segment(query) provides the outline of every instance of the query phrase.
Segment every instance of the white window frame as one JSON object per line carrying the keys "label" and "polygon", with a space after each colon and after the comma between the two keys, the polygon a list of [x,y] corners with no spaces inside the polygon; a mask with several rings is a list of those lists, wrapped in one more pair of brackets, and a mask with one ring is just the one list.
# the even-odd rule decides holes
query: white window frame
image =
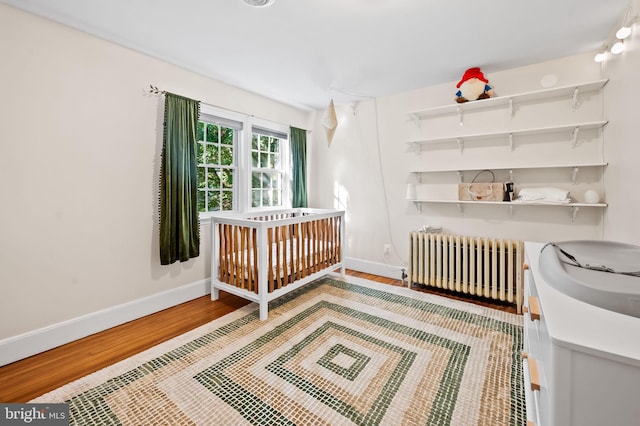
{"label": "white window frame", "polygon": [[[242,129],[238,131],[237,144],[234,148],[235,174],[234,178],[233,197],[234,212],[239,212],[243,213],[286,209],[291,208],[291,167],[289,142],[290,136],[289,126],[258,118],[245,114],[201,103],[200,110],[201,114],[209,115],[242,123]],[[282,138],[281,151],[281,167],[283,175],[281,205],[256,208],[252,208],[251,197],[251,179],[253,170],[251,153],[252,147],[252,130],[254,126],[287,135],[286,140]],[[201,219],[210,217],[219,212],[202,212],[198,215]]]}

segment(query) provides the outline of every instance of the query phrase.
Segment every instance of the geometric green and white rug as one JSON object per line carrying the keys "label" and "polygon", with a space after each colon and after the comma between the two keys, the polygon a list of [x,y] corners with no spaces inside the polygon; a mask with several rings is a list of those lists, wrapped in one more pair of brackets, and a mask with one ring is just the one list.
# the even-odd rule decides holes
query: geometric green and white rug
{"label": "geometric green and white rug", "polygon": [[512,314],[402,288],[349,277],[344,281],[327,276],[271,303],[268,321],[259,322],[257,305],[251,304],[199,328],[42,396],[31,402],[69,402],[71,424],[176,425],[350,425],[525,425],[525,414],[520,355],[522,347],[522,317]]}

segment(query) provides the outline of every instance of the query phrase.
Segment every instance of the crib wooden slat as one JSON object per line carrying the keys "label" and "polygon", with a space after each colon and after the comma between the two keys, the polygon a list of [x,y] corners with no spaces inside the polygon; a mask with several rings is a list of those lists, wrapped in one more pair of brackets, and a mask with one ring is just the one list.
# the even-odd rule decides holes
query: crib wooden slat
{"label": "crib wooden slat", "polygon": [[301,245],[302,249],[301,256],[301,274],[302,278],[307,277],[308,253],[309,253],[308,246],[308,222],[302,222],[301,225]]}
{"label": "crib wooden slat", "polygon": [[268,252],[268,284],[269,292],[273,292],[274,288],[273,266],[273,228],[269,227],[267,230],[267,246],[266,248]]}
{"label": "crib wooden slat", "polygon": [[329,232],[328,223],[328,219],[324,219],[322,220],[323,230],[323,234],[321,242],[323,246],[322,249],[321,269],[327,266],[328,258],[328,230]]}
{"label": "crib wooden slat", "polygon": [[246,245],[246,263],[245,267],[246,281],[246,287],[248,291],[252,291],[253,287],[252,278],[252,253],[251,238],[254,228],[251,227],[247,227],[246,238],[245,247]]}
{"label": "crib wooden slat", "polygon": [[324,226],[324,220],[318,220],[318,250],[317,265],[317,269],[315,270],[319,270],[322,269],[323,259],[324,258],[323,253]]}
{"label": "crib wooden slat", "polygon": [[253,262],[253,290],[257,295],[258,291],[258,256],[257,233],[257,228],[253,228],[252,236],[253,254],[252,262]]}
{"label": "crib wooden slat", "polygon": [[342,251],[341,239],[340,235],[342,224],[342,217],[338,217],[336,221],[336,254],[337,258],[336,259],[336,263],[340,261],[342,258],[341,249]]}
{"label": "crib wooden slat", "polygon": [[232,245],[231,234],[232,226],[227,224],[225,231],[226,239],[226,254],[227,264],[225,269],[226,279],[227,283],[231,284],[232,257]]}
{"label": "crib wooden slat", "polygon": [[338,228],[339,230],[338,218],[333,217],[335,218],[332,218],[333,223],[333,227],[332,229],[333,233],[332,248],[332,255],[333,259],[332,264],[336,264],[338,261],[337,249],[338,245]]}
{"label": "crib wooden slat", "polygon": [[315,247],[314,254],[315,254],[313,271],[314,273],[318,271],[319,270],[320,248],[320,224],[318,220],[316,220],[315,222],[314,220],[315,236],[314,234]]}
{"label": "crib wooden slat", "polygon": [[238,288],[240,284],[239,277],[240,250],[239,249],[240,245],[239,242],[240,226],[233,226],[233,259],[234,257],[233,279],[234,285]]}
{"label": "crib wooden slat", "polygon": [[278,289],[282,287],[282,282],[281,259],[281,227],[275,227],[276,254],[275,277],[276,281],[274,285],[275,288]]}
{"label": "crib wooden slat", "polygon": [[292,275],[294,276],[294,280],[300,279],[300,225],[301,224],[297,223],[293,225],[293,238],[294,244],[291,246],[294,247],[294,254],[292,260]]}
{"label": "crib wooden slat", "polygon": [[335,229],[335,225],[332,217],[326,220],[329,222],[329,234],[327,240],[327,246],[328,244],[327,251],[328,255],[327,264],[332,265],[333,265],[333,258],[334,260],[333,251],[335,247],[335,246],[333,238],[333,230]]}
{"label": "crib wooden slat", "polygon": [[225,231],[226,225],[222,224],[218,224],[219,238],[219,272],[218,270],[219,278],[220,282],[226,282],[226,276],[225,272],[226,268],[226,244]]}
{"label": "crib wooden slat", "polygon": [[231,242],[231,225],[226,224],[225,227],[225,256],[226,260],[225,275],[225,282],[231,285],[231,270],[232,260],[231,255],[232,257]]}
{"label": "crib wooden slat", "polygon": [[314,245],[313,240],[314,236],[313,227],[313,222],[308,222],[307,225],[307,232],[308,230],[307,237],[307,275],[310,275],[313,271],[313,249]]}
{"label": "crib wooden slat", "polygon": [[246,270],[245,268],[246,264],[245,258],[247,254],[246,247],[247,227],[242,226],[241,231],[241,238],[240,236],[241,243],[240,248],[241,246],[240,255],[240,283],[241,281],[240,287],[244,289],[247,288],[246,276],[245,274]]}

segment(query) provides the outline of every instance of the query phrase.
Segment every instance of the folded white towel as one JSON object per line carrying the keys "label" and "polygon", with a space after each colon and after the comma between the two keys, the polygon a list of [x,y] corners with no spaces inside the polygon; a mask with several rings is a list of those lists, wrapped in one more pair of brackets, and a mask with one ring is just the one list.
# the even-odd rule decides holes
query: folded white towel
{"label": "folded white towel", "polygon": [[562,189],[550,187],[541,187],[537,188],[524,188],[519,190],[517,200],[523,202],[539,202],[562,203],[566,203],[570,202],[570,192]]}

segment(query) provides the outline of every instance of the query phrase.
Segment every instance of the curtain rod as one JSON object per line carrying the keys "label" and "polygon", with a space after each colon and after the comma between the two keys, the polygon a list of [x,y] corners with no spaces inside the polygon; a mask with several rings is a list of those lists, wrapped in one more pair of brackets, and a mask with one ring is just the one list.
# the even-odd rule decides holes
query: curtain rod
{"label": "curtain rod", "polygon": [[[153,94],[160,95],[164,95],[169,92],[162,90],[158,89],[158,87],[150,84],[150,88],[148,91]],[[199,101],[200,102],[208,106],[215,108],[220,108],[236,113],[246,115],[251,117],[255,117],[254,115],[248,114],[247,113],[229,109],[228,108],[224,108]],[[312,133],[311,129],[310,131],[305,129],[307,133]],[[288,125],[292,128],[294,126]]]}

